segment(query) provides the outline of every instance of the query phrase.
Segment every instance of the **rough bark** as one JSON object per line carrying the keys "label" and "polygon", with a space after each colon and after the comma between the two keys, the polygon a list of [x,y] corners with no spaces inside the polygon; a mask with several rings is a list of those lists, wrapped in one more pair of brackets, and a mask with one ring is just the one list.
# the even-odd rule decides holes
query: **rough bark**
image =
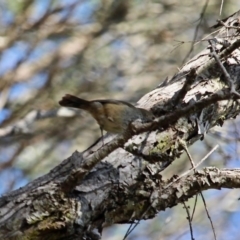
{"label": "rough bark", "polygon": [[[239,98],[240,72],[239,31],[240,21],[239,12],[227,19],[219,35],[219,40],[192,59],[171,79],[144,96],[138,103],[139,106],[152,110],[157,117],[154,122],[143,124],[135,122],[123,136],[106,136],[104,142],[109,142],[102,147],[101,141],[95,144],[83,153],[76,152],[44,176],[39,178],[22,188],[8,194],[0,198],[0,239],[100,239],[102,230],[106,226],[116,223],[129,223],[143,218],[147,219],[152,218],[160,211],[178,204],[204,190],[226,188],[240,188],[240,170],[221,170],[214,168],[208,168],[183,178],[170,185],[174,178],[167,181],[161,180],[161,172],[181,155],[184,147],[183,143],[190,145],[203,137],[211,127],[223,124],[225,120],[234,118],[240,113]],[[230,77],[226,75],[211,51],[216,53]]]}

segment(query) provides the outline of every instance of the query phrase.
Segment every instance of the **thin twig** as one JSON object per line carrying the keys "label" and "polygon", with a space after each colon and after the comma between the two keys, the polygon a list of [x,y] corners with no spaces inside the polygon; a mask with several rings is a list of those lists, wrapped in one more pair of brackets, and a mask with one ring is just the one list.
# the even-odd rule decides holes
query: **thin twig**
{"label": "thin twig", "polygon": [[195,200],[194,205],[191,217],[191,222],[193,219],[193,218],[196,208],[198,196],[197,194],[195,197]]}
{"label": "thin twig", "polygon": [[200,160],[202,161],[200,161],[196,164],[195,168],[193,168],[187,171],[181,175],[173,181],[166,186],[165,185],[165,189],[169,187],[174,183],[181,179],[183,177],[190,173],[190,172],[194,170],[208,158],[219,146],[220,145],[216,145],[205,157]]}
{"label": "thin twig", "polygon": [[220,16],[222,13],[223,4],[224,0],[222,0],[221,3],[219,14]]}
{"label": "thin twig", "polygon": [[190,231],[191,235],[191,239],[194,240],[193,233],[192,224],[190,216],[189,210],[184,201],[183,203],[184,207],[186,210],[187,215],[187,219],[189,223]]}
{"label": "thin twig", "polygon": [[194,34],[193,40],[191,46],[190,50],[189,51],[185,57],[182,62],[184,63],[187,60],[194,48],[194,44],[196,40],[198,31],[203,19],[203,17],[207,8],[209,0],[206,0],[202,10],[200,14],[200,20],[195,29]]}
{"label": "thin twig", "polygon": [[192,169],[195,173],[196,166],[189,151],[187,147],[186,142],[181,139],[179,141],[180,143],[183,147],[190,161],[192,168]]}
{"label": "thin twig", "polygon": [[[240,47],[240,39],[238,39],[232,43],[231,44],[231,45],[219,53],[218,57],[220,58],[218,59],[226,58],[234,51]],[[207,62],[197,69],[197,75],[199,75],[204,72],[208,69],[212,67],[216,64],[216,60],[215,59],[211,59],[207,61]]]}
{"label": "thin twig", "polygon": [[234,81],[231,78],[229,74],[224,66],[220,60],[219,57],[216,52],[214,44],[213,44],[211,40],[210,43],[212,47],[212,55],[218,64],[222,71],[224,75],[227,80],[228,84],[229,84],[231,93],[235,94],[236,96],[240,97],[240,95],[236,90],[234,85]]}
{"label": "thin twig", "polygon": [[206,212],[211,225],[213,231],[214,237],[215,240],[217,240],[215,229],[211,218],[209,214],[205,200],[203,195],[201,191],[202,202],[203,201],[205,209]]}
{"label": "thin twig", "polygon": [[128,239],[127,238],[137,226],[138,224],[139,226],[140,220],[138,220],[133,226],[133,223],[131,223],[123,239],[124,240]]}
{"label": "thin twig", "polygon": [[[204,204],[205,210],[209,219],[211,225],[215,240],[216,240],[216,235],[215,231],[211,218],[209,214],[205,200],[202,192],[200,188],[200,194]],[[187,146],[185,142],[182,143],[184,144],[182,144],[188,156],[192,166],[192,168],[194,172],[195,174],[196,172],[196,167],[191,155],[189,151],[188,150]],[[190,221],[191,219],[189,219],[189,223],[191,223],[191,221]],[[192,216],[193,218],[193,215]],[[191,231],[191,228],[190,229]]]}
{"label": "thin twig", "polygon": [[239,30],[239,27],[233,26],[229,26],[222,20],[218,20],[218,23],[228,29],[234,29]]}

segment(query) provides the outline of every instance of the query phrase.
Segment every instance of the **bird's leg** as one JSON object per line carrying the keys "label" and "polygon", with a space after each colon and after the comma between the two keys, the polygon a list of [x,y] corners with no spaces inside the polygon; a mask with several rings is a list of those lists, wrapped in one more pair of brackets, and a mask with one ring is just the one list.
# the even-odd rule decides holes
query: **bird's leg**
{"label": "bird's leg", "polygon": [[103,132],[103,130],[101,126],[100,128],[102,141],[102,146],[104,146]]}

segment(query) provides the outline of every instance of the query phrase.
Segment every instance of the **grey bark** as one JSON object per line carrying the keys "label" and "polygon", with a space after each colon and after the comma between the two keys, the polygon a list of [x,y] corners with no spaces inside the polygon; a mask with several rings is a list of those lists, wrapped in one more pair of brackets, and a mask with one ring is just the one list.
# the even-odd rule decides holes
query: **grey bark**
{"label": "grey bark", "polygon": [[[214,168],[208,168],[183,178],[169,185],[174,180],[162,181],[161,172],[180,156],[184,149],[183,142],[190,145],[199,139],[203,139],[208,130],[214,126],[223,124],[225,120],[234,118],[239,114],[240,108],[239,102],[240,68],[239,35],[238,31],[239,23],[239,12],[227,19],[219,35],[219,39],[215,41],[214,46],[210,46],[191,60],[174,77],[141,98],[137,105],[147,109],[151,109],[158,118],[153,122],[144,124],[134,122],[124,136],[106,136],[104,141],[109,143],[101,148],[101,140],[82,153],[76,152],[44,176],[33,181],[24,187],[1,197],[0,202],[0,239],[101,239],[102,229],[115,223],[131,223],[143,218],[148,219],[152,218],[160,211],[178,204],[206,189],[235,188],[240,188],[240,171],[235,169],[221,170]],[[210,52],[214,49],[229,76],[228,78],[219,64]]]}

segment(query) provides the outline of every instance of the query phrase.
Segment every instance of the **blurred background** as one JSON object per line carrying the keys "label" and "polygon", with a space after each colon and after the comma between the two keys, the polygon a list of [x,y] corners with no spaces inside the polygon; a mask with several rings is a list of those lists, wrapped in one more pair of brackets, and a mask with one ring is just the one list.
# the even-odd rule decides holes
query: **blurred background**
{"label": "blurred background", "polygon": [[[222,1],[216,0],[207,1],[197,0],[151,0],[35,0],[0,0],[0,148],[0,193],[3,194],[25,185],[30,181],[46,173],[76,150],[82,151],[95,141],[100,135],[99,127],[88,113],[60,108],[58,102],[65,93],[70,93],[86,99],[109,98],[118,99],[136,103],[140,97],[153,89],[165,79],[174,75],[183,64],[207,45],[207,41],[198,41],[212,37],[210,33],[217,30],[209,28],[219,19],[225,18],[240,9],[240,2],[235,0]],[[224,126],[212,129],[204,140],[196,143],[189,149],[196,163],[217,144],[221,146],[200,166],[239,167],[239,118],[225,122]],[[218,240],[232,240],[239,239],[239,199],[240,194],[238,190],[204,191],[209,212],[213,221]],[[128,239],[149,240],[191,239],[186,212],[180,205],[159,214],[155,219],[141,222]],[[198,198],[193,223],[194,236],[198,239],[214,239],[210,223],[204,209],[201,198]],[[165,179],[174,174],[180,174],[190,167],[189,161],[184,154],[162,174]],[[103,231],[103,239],[122,239],[129,225],[116,225]],[[186,204],[192,209],[195,199],[193,199]]]}

